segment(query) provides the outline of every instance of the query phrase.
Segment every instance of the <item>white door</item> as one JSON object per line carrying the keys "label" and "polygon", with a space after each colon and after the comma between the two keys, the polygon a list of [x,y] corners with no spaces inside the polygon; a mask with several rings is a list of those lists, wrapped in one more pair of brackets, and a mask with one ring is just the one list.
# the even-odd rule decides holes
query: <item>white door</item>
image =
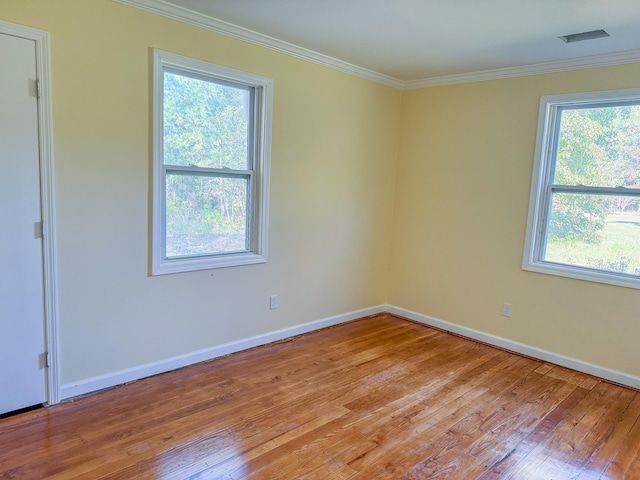
{"label": "white door", "polygon": [[35,41],[0,33],[0,414],[45,402],[46,398],[46,368],[44,364],[45,340],[42,233],[41,222],[40,171],[38,136],[38,112],[36,78],[36,50]]}

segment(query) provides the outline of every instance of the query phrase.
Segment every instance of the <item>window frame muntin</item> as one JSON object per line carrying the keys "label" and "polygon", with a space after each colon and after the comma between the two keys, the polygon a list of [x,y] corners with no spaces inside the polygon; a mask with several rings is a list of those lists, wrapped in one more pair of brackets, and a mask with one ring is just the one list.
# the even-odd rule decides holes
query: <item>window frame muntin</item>
{"label": "window frame muntin", "polygon": [[[552,262],[544,260],[546,252],[546,234],[549,222],[554,188],[573,186],[551,184],[555,168],[559,136],[559,113],[561,109],[615,106],[630,102],[640,102],[640,88],[542,96],[540,100],[535,151],[522,265],[523,270],[613,285],[640,289],[640,280],[638,276]],[[579,189],[588,190],[590,194],[627,195],[635,196],[640,193],[640,189],[583,186]]]}
{"label": "window frame muntin", "polygon": [[[268,235],[269,185],[273,91],[273,79],[165,51],[153,49],[152,131],[153,138],[152,171],[153,176],[151,234],[151,276],[243,265],[265,263],[268,258]],[[182,257],[166,258],[166,170],[193,170],[194,174],[208,170],[216,176],[231,175],[240,172],[246,174],[248,170],[219,169],[215,168],[171,165],[164,164],[164,97],[163,93],[165,68],[172,73],[184,72],[193,78],[208,78],[221,83],[238,84],[253,88],[253,114],[250,122],[253,135],[249,136],[248,154],[253,160],[247,194],[247,205],[252,205],[252,214],[247,207],[247,230],[249,251]]]}

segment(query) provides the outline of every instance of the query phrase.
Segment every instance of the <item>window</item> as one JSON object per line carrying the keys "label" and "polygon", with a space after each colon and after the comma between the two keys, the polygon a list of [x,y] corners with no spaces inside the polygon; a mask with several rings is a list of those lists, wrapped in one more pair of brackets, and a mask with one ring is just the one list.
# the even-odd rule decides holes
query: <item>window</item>
{"label": "window", "polygon": [[636,288],[640,288],[640,89],[541,97],[538,131],[523,267],[528,270]]}
{"label": "window", "polygon": [[154,123],[152,275],[267,262],[269,164],[271,129],[272,80],[162,51],[155,50],[153,91]]}

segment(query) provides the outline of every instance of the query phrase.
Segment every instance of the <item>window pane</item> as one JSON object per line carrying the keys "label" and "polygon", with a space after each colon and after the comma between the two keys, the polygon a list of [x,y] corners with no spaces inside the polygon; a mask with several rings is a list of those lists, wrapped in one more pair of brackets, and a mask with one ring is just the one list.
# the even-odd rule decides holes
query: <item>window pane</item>
{"label": "window pane", "polygon": [[227,253],[250,250],[247,241],[247,218],[246,205],[248,182],[247,178],[183,175],[167,173],[166,180],[166,258]]}
{"label": "window pane", "polygon": [[251,88],[239,85],[236,87],[164,71],[164,84],[163,122],[164,130],[164,163],[168,165],[190,165],[213,168],[228,168],[242,170],[251,169],[249,154],[251,131]]}
{"label": "window pane", "polygon": [[640,184],[640,105],[625,105],[588,108],[582,109],[560,109],[561,114],[556,167],[553,183],[565,185],[580,185],[615,187],[620,186],[639,188]]}
{"label": "window pane", "polygon": [[640,197],[555,193],[553,198],[546,252],[544,260],[559,263],[640,276]]}

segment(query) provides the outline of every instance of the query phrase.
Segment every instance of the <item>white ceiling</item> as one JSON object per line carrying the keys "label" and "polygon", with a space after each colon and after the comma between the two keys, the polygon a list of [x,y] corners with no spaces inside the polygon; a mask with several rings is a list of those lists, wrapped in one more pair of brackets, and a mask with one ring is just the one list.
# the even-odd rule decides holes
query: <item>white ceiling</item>
{"label": "white ceiling", "polygon": [[[149,2],[173,5],[265,35],[405,82],[440,77],[577,59],[598,55],[632,52],[640,57],[640,0],[314,0],[143,0]],[[604,28],[611,36],[607,38],[567,44],[557,37],[564,35]]]}

